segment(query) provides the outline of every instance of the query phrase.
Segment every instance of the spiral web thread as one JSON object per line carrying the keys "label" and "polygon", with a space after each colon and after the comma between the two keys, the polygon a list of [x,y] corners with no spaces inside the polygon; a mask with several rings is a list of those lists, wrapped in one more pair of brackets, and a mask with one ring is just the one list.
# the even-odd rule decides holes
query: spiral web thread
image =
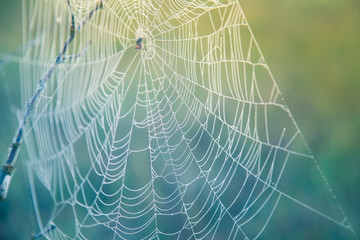
{"label": "spiral web thread", "polygon": [[[307,146],[274,80],[237,1],[182,1],[176,0],[130,1],[104,0],[104,8],[80,31],[68,52],[69,60],[60,64],[47,86],[28,127],[25,139],[29,157],[28,170],[38,230],[50,239],[255,239],[279,219],[273,216],[280,208],[282,200],[289,200],[294,208],[309,212],[328,227],[333,226],[349,233],[353,230]],[[31,96],[39,78],[48,67],[69,33],[70,17],[67,2],[60,0],[23,0],[24,42],[37,36],[45,36],[42,45],[29,49],[21,61],[22,87],[22,98],[24,102]],[[70,2],[77,22],[81,21],[97,1],[75,1]],[[319,194],[318,202],[298,191],[297,184],[301,180]],[[300,178],[295,172],[303,163],[316,170]],[[143,38],[143,50],[134,50],[136,39]],[[78,58],[69,57],[78,55],[82,48],[85,53]],[[322,187],[319,192],[314,186],[312,180]]]}

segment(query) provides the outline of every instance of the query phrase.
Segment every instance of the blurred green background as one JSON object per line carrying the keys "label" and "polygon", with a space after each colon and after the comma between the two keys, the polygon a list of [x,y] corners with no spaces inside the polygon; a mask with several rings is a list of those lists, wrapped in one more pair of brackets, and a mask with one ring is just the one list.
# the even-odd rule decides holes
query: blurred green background
{"label": "blurred green background", "polygon": [[[360,133],[360,112],[359,101],[360,79],[360,0],[309,0],[297,1],[275,0],[239,0],[247,19],[281,91],[314,156],[327,177],[346,213],[358,234],[360,233],[360,149],[359,145]],[[23,162],[26,158],[26,152],[22,151],[17,166],[17,170],[7,200],[0,203],[0,239],[29,239],[36,222],[32,209],[31,199]],[[12,62],[0,67],[0,155],[5,156],[9,144],[17,128],[16,110],[22,108],[19,85],[19,70],[16,62]],[[0,58],[22,45],[21,35],[22,29],[21,17],[22,13],[21,0],[11,1],[0,0]]]}

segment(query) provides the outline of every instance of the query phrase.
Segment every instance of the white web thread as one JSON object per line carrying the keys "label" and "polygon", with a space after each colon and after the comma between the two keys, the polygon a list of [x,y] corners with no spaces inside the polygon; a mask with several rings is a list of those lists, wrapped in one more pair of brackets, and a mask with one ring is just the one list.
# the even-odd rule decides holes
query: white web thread
{"label": "white web thread", "polygon": [[[255,239],[264,231],[282,196],[328,220],[354,232],[339,204],[340,217],[332,217],[279,189],[278,185],[288,161],[296,157],[311,160],[318,167],[280,93],[238,3],[231,1],[114,1],[104,1],[104,9],[87,24],[74,41],[70,54],[76,55],[90,40],[94,43],[80,59],[63,63],[50,81],[35,113],[25,141],[29,152],[29,173],[37,221],[42,232],[53,222],[57,228],[45,235],[50,239],[96,239],[95,230],[101,232],[102,237],[117,239]],[[31,1],[24,4],[30,15],[25,17],[25,40],[44,34],[46,43],[27,53],[22,62],[22,95],[25,100],[32,94],[36,81],[45,70],[66,37],[70,26],[67,1]],[[54,206],[50,217],[43,216],[38,200],[46,197],[39,195],[33,176],[33,172],[49,192]],[[89,11],[96,1],[70,1],[78,22]],[[135,40],[144,37],[144,49],[135,51]],[[332,191],[323,175],[319,170],[330,192]]]}

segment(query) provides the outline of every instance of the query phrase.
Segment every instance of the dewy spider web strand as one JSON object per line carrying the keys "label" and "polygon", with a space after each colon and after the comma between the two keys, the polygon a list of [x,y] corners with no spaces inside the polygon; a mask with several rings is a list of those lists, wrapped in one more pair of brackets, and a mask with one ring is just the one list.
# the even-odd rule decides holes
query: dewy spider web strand
{"label": "dewy spider web strand", "polygon": [[[265,61],[238,2],[234,1],[139,1],[104,0],[104,8],[83,29],[68,55],[77,56],[80,50],[91,41],[85,55],[63,63],[50,82],[43,94],[25,137],[29,157],[28,168],[36,218],[39,226],[37,232],[49,239],[255,239],[269,233],[268,229],[276,226],[283,203],[289,199],[294,210],[286,221],[291,223],[293,216],[301,217],[296,209],[307,210],[328,229],[356,235],[302,136]],[[25,42],[38,36],[44,36],[43,44],[28,50],[21,64],[23,100],[28,98],[34,89],[33,83],[43,73],[67,34],[71,24],[66,0],[47,1],[24,1],[24,24],[30,27],[24,29]],[[91,11],[92,1],[70,0],[71,8],[76,24]],[[294,190],[300,181],[311,189],[314,182],[320,191],[311,191],[314,201]],[[314,174],[298,178],[292,177],[300,165],[306,163],[305,170],[315,169]],[[136,40],[142,38],[142,49],[136,49]],[[316,175],[321,179],[312,179]]]}

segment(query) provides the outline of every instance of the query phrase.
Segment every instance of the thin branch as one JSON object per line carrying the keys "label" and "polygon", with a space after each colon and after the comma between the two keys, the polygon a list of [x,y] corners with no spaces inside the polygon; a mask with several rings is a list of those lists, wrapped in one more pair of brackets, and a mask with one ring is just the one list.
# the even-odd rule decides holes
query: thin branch
{"label": "thin branch", "polygon": [[71,6],[69,0],[68,3],[71,15],[71,26],[69,36],[60,52],[58,54],[54,61],[46,72],[39,81],[38,86],[30,100],[28,104],[26,105],[22,121],[21,122],[13,140],[9,148],[9,153],[3,166],[0,170],[0,200],[4,200],[7,194],[14,167],[13,167],[17,157],[22,139],[25,126],[32,112],[35,107],[36,102],[40,95],[44,90],[46,86],[48,80],[52,75],[58,63],[60,63],[64,59],[64,55],[67,50],[69,45],[73,40],[76,34],[92,17],[95,12],[103,8],[103,1],[101,0],[91,12],[90,12],[79,26],[76,29],[75,22],[75,17],[71,9]]}
{"label": "thin branch", "polygon": [[54,223],[50,222],[49,227],[43,231],[35,235],[32,235],[32,236],[31,240],[33,240],[40,239],[44,237],[48,234],[55,229],[56,229],[56,227]]}
{"label": "thin branch", "polygon": [[56,63],[59,64],[64,63],[66,61],[70,61],[75,60],[84,56],[85,56],[86,53],[88,48],[92,43],[92,41],[89,41],[89,42],[86,47],[85,47],[81,50],[77,53],[79,54],[73,55],[66,55],[62,56],[62,58]]}

